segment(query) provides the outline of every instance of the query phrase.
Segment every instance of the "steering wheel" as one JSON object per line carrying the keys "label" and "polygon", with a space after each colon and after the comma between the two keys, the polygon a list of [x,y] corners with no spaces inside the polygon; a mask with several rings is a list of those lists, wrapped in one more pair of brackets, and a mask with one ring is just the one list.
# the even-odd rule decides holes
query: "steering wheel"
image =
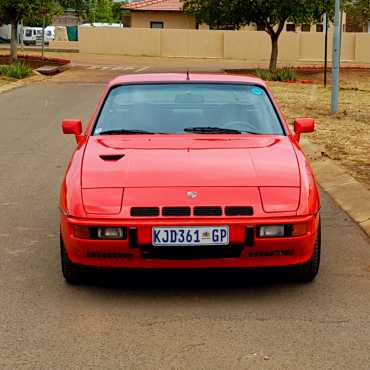
{"label": "steering wheel", "polygon": [[241,121],[235,120],[237,121],[230,121],[225,123],[220,127],[227,129],[233,129],[237,130],[244,131],[256,132],[256,126],[250,122],[248,121]]}

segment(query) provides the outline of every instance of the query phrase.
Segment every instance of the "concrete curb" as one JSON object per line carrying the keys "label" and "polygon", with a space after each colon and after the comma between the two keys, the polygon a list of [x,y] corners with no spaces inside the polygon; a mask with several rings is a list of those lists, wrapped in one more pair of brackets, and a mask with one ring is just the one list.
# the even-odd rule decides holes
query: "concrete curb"
{"label": "concrete curb", "polygon": [[342,209],[346,211],[351,218],[363,229],[366,234],[370,237],[370,191],[363,185],[351,176],[340,166],[330,159],[323,155],[324,151],[321,147],[313,143],[305,138],[300,145],[310,160],[317,179],[320,185],[334,200]]}
{"label": "concrete curb", "polygon": [[25,86],[29,84],[37,82],[41,82],[47,79],[48,79],[48,77],[34,72],[34,75],[30,77],[20,80],[13,82],[11,82],[1,87],[0,88],[0,94],[17,88]]}

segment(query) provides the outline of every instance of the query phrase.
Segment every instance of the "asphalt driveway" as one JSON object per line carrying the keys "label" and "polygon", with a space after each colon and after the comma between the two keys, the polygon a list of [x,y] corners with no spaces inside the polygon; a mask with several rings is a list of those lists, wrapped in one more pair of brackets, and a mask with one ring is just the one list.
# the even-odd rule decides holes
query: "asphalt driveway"
{"label": "asphalt driveway", "polygon": [[0,369],[9,369],[261,369],[370,369],[370,244],[368,238],[326,195],[322,193],[323,249],[322,269],[315,283],[308,285],[297,285],[256,274],[228,273],[180,273],[112,274],[99,284],[72,288],[64,283],[59,269],[58,222],[58,195],[59,185],[74,145],[73,137],[62,136],[60,126],[61,118],[81,118],[86,121],[102,88],[103,77],[89,80],[85,75],[82,80],[70,79],[64,82],[62,77],[11,91],[0,95],[0,340]]}

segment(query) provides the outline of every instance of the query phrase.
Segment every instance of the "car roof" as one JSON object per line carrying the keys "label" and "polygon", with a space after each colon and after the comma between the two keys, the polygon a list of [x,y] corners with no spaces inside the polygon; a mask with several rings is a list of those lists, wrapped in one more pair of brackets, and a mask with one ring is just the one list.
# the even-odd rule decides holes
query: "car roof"
{"label": "car roof", "polygon": [[266,85],[264,81],[256,77],[240,75],[220,74],[198,74],[190,73],[189,75],[186,73],[155,73],[151,74],[132,74],[120,76],[114,79],[109,83],[109,87],[120,85],[136,83],[160,83],[171,82],[171,83],[191,81],[195,82],[216,83],[243,83],[259,85],[266,87]]}

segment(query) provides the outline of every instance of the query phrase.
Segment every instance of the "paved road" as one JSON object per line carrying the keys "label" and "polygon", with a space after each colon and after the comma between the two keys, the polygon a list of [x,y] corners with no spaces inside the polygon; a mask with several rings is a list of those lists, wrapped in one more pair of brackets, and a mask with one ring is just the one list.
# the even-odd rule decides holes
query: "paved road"
{"label": "paved road", "polygon": [[[58,188],[73,145],[73,138],[61,136],[60,123],[61,117],[79,117],[86,120],[103,86],[99,83],[88,83],[86,76],[78,83],[78,74],[73,78],[71,73],[67,83],[60,77],[50,81],[22,88],[0,95],[0,253],[0,369],[271,369],[370,369],[370,243],[364,233],[323,193],[323,257],[321,273],[316,282],[310,285],[297,285],[254,274],[167,273],[138,275],[113,274],[95,286],[69,287],[61,278],[58,253]],[[91,81],[104,80],[101,76]]]}

